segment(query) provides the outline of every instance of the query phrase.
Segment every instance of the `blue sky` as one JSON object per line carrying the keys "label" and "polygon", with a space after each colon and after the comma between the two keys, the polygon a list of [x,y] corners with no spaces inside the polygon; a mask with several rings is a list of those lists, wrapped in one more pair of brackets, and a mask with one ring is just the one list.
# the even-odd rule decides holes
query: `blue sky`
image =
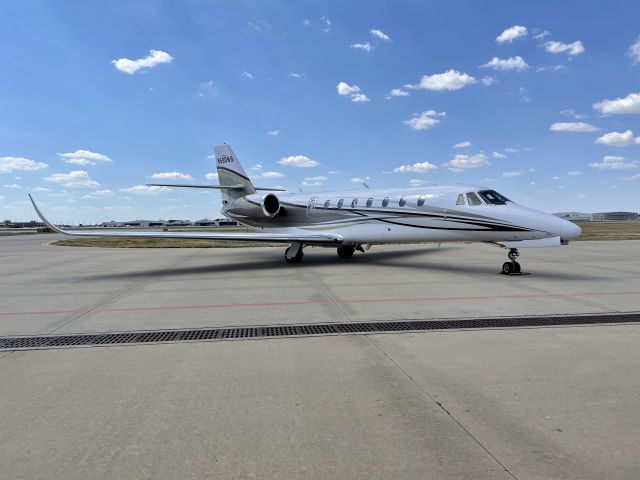
{"label": "blue sky", "polygon": [[360,1],[353,2],[215,1],[154,2],[0,1],[0,42],[4,65],[0,77],[0,217],[21,220],[35,218],[25,196],[31,191],[54,221],[84,222],[138,218],[210,218],[219,216],[220,200],[216,192],[147,189],[142,185],[165,177],[168,182],[214,183],[213,145],[229,142],[258,186],[278,186],[308,192],[358,187],[360,177],[373,187],[465,183],[489,185],[518,202],[547,211],[640,210],[640,3],[625,1],[594,2]]}

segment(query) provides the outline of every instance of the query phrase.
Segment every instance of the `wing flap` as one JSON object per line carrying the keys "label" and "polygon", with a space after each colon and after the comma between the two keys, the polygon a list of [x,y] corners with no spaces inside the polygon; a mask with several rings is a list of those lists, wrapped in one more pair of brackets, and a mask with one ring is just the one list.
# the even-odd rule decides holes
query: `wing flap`
{"label": "wing flap", "polygon": [[232,241],[271,242],[280,242],[284,243],[297,242],[311,244],[339,244],[344,240],[341,235],[332,233],[312,234],[291,229],[280,232],[271,232],[267,233],[257,232],[242,233],[232,232],[195,232],[134,231],[95,230],[79,231],[64,230],[54,225],[46,219],[30,194],[28,195],[37,214],[44,224],[56,232],[69,236],[84,237],[139,238],[191,239],[202,239]]}

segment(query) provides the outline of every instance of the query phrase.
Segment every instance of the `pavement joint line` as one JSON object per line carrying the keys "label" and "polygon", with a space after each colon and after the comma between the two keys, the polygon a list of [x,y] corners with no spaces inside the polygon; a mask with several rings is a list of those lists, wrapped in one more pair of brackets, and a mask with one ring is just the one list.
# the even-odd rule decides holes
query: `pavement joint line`
{"label": "pavement joint line", "polygon": [[514,479],[518,480],[518,477],[492,452],[478,438],[441,403],[424,387],[396,362],[370,335],[366,335],[367,339],[408,379],[430,400],[439,408],[443,411],[488,455],[506,472]]}
{"label": "pavement joint line", "polygon": [[80,310],[80,314],[59,325],[48,333],[53,334],[63,328],[87,315],[96,311],[100,311],[100,307],[123,296],[142,285],[148,283],[156,277],[161,275],[170,269],[193,257],[197,252],[188,256],[187,259],[181,259],[172,263],[165,268],[137,282],[135,282],[120,292],[110,296],[87,310]]}
{"label": "pavement joint line", "polygon": [[304,273],[317,287],[321,291],[322,291],[335,307],[349,322],[353,321],[352,319],[342,307],[340,302],[333,297],[330,292],[313,274],[309,269],[305,269]]}
{"label": "pavement joint line", "polygon": [[[391,298],[312,300],[248,303],[177,305],[138,307],[110,308],[99,308],[105,303],[154,278],[155,275],[135,284],[123,292],[114,296],[89,310],[81,309],[38,311],[24,311],[0,312],[0,316],[39,315],[69,314],[78,313],[82,315],[89,313],[114,313],[143,311],[173,311],[199,309],[238,308],[253,308],[278,307],[304,305],[318,305],[334,303],[351,304],[401,303],[406,302],[473,301],[486,301],[514,299],[558,298],[562,299],[571,298],[579,298],[629,296],[640,296],[640,291],[606,292],[580,292],[564,294],[552,294],[548,293],[478,296],[456,296],[422,297]],[[168,267],[159,274],[173,267]]]}

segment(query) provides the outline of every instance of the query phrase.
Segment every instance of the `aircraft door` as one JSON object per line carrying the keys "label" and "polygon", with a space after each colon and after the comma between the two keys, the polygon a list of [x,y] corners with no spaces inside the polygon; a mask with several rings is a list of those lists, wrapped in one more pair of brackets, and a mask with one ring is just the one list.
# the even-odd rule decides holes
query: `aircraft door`
{"label": "aircraft door", "polygon": [[311,197],[307,206],[307,216],[312,217],[317,216],[317,210],[316,212],[317,207],[318,197],[314,196],[315,197]]}

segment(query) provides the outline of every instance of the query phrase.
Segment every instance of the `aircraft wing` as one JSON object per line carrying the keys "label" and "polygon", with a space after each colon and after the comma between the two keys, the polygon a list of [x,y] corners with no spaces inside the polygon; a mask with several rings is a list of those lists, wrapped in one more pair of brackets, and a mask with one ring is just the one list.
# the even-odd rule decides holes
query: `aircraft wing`
{"label": "aircraft wing", "polygon": [[54,225],[46,219],[29,193],[30,199],[36,212],[44,224],[56,232],[66,235],[80,237],[145,238],[192,239],[257,242],[281,242],[286,243],[297,242],[309,244],[340,244],[344,240],[341,235],[332,233],[310,234],[298,229],[288,229],[275,233],[250,232],[246,233],[226,232],[204,232],[192,231],[175,232],[153,231],[130,231],[99,230],[71,231],[62,229]]}
{"label": "aircraft wing", "polygon": [[495,244],[503,248],[536,248],[557,247],[561,246],[562,242],[559,236],[532,240],[517,240],[511,241],[489,242]]}

